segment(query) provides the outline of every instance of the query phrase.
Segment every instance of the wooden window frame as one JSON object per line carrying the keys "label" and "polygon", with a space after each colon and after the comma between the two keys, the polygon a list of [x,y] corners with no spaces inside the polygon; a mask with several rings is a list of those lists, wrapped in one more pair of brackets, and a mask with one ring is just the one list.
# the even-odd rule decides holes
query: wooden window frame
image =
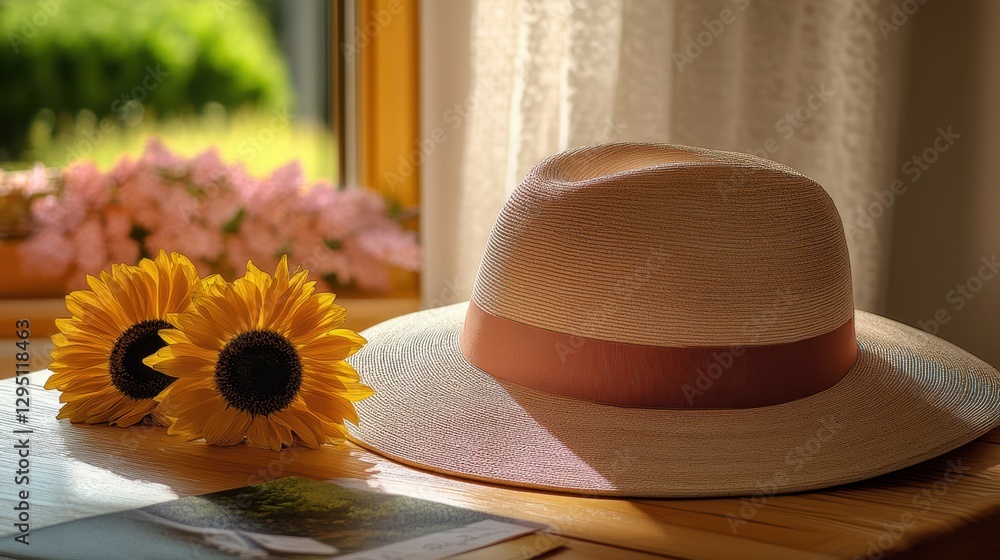
{"label": "wooden window frame", "polygon": [[[341,140],[338,144],[341,184],[366,186],[382,194],[403,214],[406,227],[417,229],[420,197],[419,167],[422,156],[419,134],[419,0],[341,0],[331,10],[331,28],[334,32],[331,75],[335,85],[331,89],[331,113],[334,132]],[[393,271],[391,298],[419,299],[419,274],[405,271]]]}

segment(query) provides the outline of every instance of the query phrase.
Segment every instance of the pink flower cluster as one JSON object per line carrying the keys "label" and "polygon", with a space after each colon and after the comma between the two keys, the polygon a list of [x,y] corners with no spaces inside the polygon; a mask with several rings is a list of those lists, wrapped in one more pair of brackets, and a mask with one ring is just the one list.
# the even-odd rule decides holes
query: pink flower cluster
{"label": "pink flower cluster", "polygon": [[251,176],[241,164],[225,164],[213,149],[187,160],[171,152],[154,138],[138,160],[123,158],[108,174],[88,163],[77,164],[64,170],[59,194],[35,199],[30,206],[35,232],[19,247],[22,265],[27,273],[52,276],[69,275],[68,290],[85,286],[85,277],[118,262],[135,263],[144,255],[154,255],[161,249],[185,253],[198,267],[201,274],[218,272],[229,278],[243,270],[249,259],[264,270],[273,269],[282,254],[289,254],[289,265],[307,267],[316,279],[371,290],[389,289],[389,266],[412,270],[419,268],[420,254],[414,232],[404,230],[389,216],[384,200],[375,192],[360,188],[339,189],[326,183],[306,184],[299,163],[293,162],[260,179]]}

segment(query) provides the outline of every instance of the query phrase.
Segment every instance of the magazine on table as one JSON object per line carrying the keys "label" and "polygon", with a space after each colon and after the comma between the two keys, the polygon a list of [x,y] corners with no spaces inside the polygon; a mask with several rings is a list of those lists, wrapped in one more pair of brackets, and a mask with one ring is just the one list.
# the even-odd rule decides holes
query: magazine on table
{"label": "magazine on table", "polygon": [[0,543],[0,557],[55,560],[132,559],[262,559],[415,560],[453,558],[482,548],[533,536],[516,546],[517,558],[529,558],[558,546],[564,541],[550,535],[537,534],[545,525],[497,516],[417,498],[386,493],[360,486],[359,481],[318,481],[297,477],[286,477],[277,480],[201,496],[191,496],[138,509],[73,521],[31,532],[29,547],[8,539]]}

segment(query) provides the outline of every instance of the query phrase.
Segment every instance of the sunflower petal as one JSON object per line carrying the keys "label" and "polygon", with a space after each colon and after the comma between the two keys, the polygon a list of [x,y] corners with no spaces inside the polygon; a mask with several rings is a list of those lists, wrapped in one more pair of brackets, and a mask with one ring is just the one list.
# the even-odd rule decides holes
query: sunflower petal
{"label": "sunflower petal", "polygon": [[210,398],[201,400],[197,405],[175,416],[168,411],[167,415],[174,419],[167,431],[168,435],[179,435],[184,437],[189,441],[203,438],[204,428],[212,417],[226,407],[222,399],[216,395]]}
{"label": "sunflower petal", "polygon": [[270,421],[265,416],[255,416],[250,422],[247,432],[247,443],[257,447],[269,449],[276,451],[280,451],[280,439],[273,434],[273,429],[270,425]]}
{"label": "sunflower petal", "polygon": [[156,353],[143,359],[144,364],[163,374],[176,378],[193,377],[209,374],[213,371],[213,362],[211,357],[205,358],[203,354],[194,355],[177,353],[176,345],[170,345],[161,349]]}
{"label": "sunflower petal", "polygon": [[279,422],[289,427],[292,432],[307,446],[311,448],[317,448],[326,439],[322,432],[322,422],[308,411],[300,411],[291,409],[287,409],[273,414],[274,421]]}
{"label": "sunflower petal", "polygon": [[[145,365],[178,379],[155,398],[161,405],[157,411],[171,422],[168,432],[192,439],[203,437],[209,444],[232,445],[245,439],[247,444],[277,451],[297,440],[313,448],[345,434],[343,421],[359,422],[352,402],[370,396],[373,391],[361,383],[356,371],[342,359],[353,354],[367,342],[354,331],[339,328],[347,312],[335,302],[334,294],[315,292],[315,282],[309,280],[307,270],[289,271],[287,256],[280,259],[272,275],[248,262],[245,276],[227,284],[218,279],[205,279],[191,298],[190,312],[168,316],[174,328],[160,331],[167,346],[144,360]],[[276,387],[271,395],[258,395],[255,390],[239,395],[232,393],[251,381],[246,376],[269,376],[266,384]],[[229,364],[235,362],[239,377],[228,377]],[[285,384],[277,376],[288,376]]]}
{"label": "sunflower petal", "polygon": [[[72,421],[126,426],[136,424],[156,409],[158,405],[154,398],[141,398],[160,389],[161,385],[134,386],[136,377],[122,384],[123,376],[133,375],[126,369],[117,369],[112,373],[111,368],[126,368],[120,359],[116,362],[113,353],[125,351],[119,344],[131,344],[151,334],[148,323],[136,330],[137,325],[153,320],[162,321],[167,314],[186,312],[190,307],[190,296],[200,285],[196,270],[190,260],[175,254],[160,253],[155,260],[143,259],[138,265],[114,264],[110,270],[86,278],[89,289],[73,291],[66,296],[66,306],[72,317],[55,320],[59,332],[52,337],[53,344],[51,369],[53,373],[46,382],[46,388],[61,390],[60,401],[65,403],[57,417],[68,418]],[[127,332],[136,339],[121,337]],[[204,357],[209,353],[202,351],[198,355]]]}
{"label": "sunflower petal", "polygon": [[248,413],[240,411],[227,407],[213,414],[206,423],[204,429],[204,436],[206,443],[224,446],[234,445],[243,442],[251,417]]}

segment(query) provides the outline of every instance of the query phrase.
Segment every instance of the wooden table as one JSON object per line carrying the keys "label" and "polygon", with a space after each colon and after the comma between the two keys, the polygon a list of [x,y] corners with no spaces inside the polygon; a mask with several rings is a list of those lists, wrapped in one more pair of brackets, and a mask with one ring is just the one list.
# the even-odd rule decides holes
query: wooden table
{"label": "wooden table", "polygon": [[580,497],[514,489],[464,481],[404,467],[349,443],[315,450],[293,448],[276,453],[243,446],[218,448],[167,436],[163,428],[135,427],[127,429],[80,425],[55,420],[58,393],[41,389],[48,371],[30,374],[32,392],[28,425],[15,423],[13,379],[0,380],[3,459],[0,475],[0,532],[11,534],[16,487],[15,429],[30,428],[30,505],[32,530],[84,517],[149,505],[183,496],[229,489],[292,474],[317,479],[352,478],[398,493],[507,516],[546,523],[570,542],[545,558],[713,558],[972,558],[1000,556],[1000,429],[933,461],[876,479],[826,491],[748,499],[660,500],[624,500]]}

